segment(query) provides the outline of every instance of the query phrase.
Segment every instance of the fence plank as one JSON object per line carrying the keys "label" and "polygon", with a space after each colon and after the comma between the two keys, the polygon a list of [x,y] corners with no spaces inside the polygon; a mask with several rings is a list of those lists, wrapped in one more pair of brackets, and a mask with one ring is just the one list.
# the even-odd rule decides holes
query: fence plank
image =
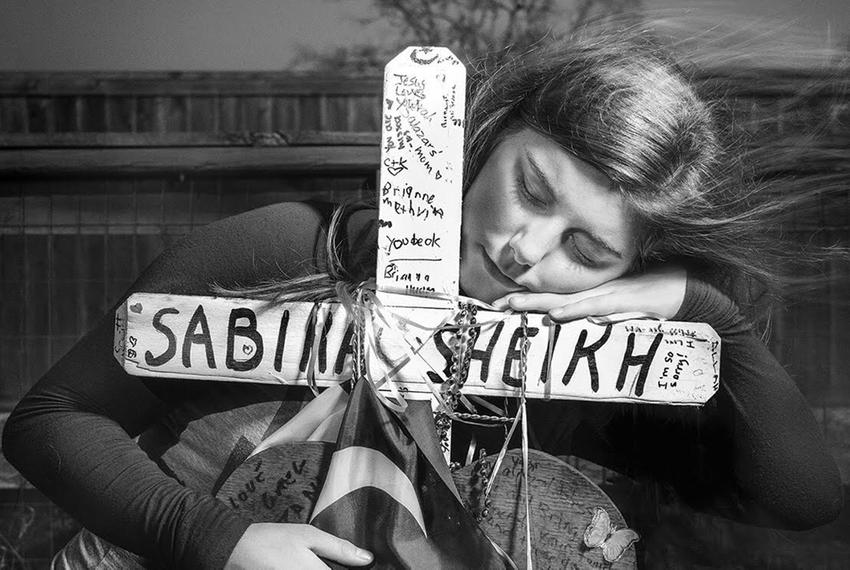
{"label": "fence plank", "polygon": [[187,131],[189,122],[188,115],[187,102],[188,98],[184,96],[161,98],[163,109],[164,120],[163,125],[163,132],[183,132]]}
{"label": "fence plank", "polygon": [[269,97],[247,97],[242,99],[243,109],[243,117],[242,128],[247,130],[256,131],[271,131],[271,103]]}
{"label": "fence plank", "polygon": [[82,132],[106,132],[106,115],[107,111],[106,106],[106,97],[99,96],[97,97],[80,97],[79,99],[82,112],[82,117],[79,130]]}
{"label": "fence plank", "polygon": [[350,122],[351,116],[349,98],[333,96],[335,97],[327,97],[323,99],[323,103],[325,123],[321,130],[343,131],[351,130]]}
{"label": "fence plank", "polygon": [[136,110],[135,114],[136,120],[134,131],[139,133],[150,132],[156,132],[156,102],[154,97],[143,96],[136,98]]}
{"label": "fence plank", "polygon": [[343,95],[348,94],[370,95],[380,92],[382,81],[381,76],[367,77],[347,77],[336,75],[321,76],[278,72],[219,72],[197,73],[123,72],[7,72],[0,75],[0,96],[39,95],[128,95],[147,96],[168,95],[172,96],[187,95],[269,96],[333,94]]}
{"label": "fence plank", "polygon": [[370,146],[326,146],[319,152],[309,146],[294,147],[206,148],[140,148],[12,150],[0,152],[0,176],[23,176],[46,177],[73,175],[95,177],[111,174],[125,175],[167,173],[202,174],[241,172],[285,173],[310,172],[358,172],[369,173],[376,168],[379,160],[379,148]]}
{"label": "fence plank", "polygon": [[216,120],[216,111],[217,101],[215,97],[203,96],[193,96],[187,99],[190,101],[190,108],[188,130],[191,132],[198,132],[215,133],[219,131]]}
{"label": "fence plank", "polygon": [[234,131],[239,129],[239,125],[241,122],[241,108],[237,97],[219,97],[218,113],[219,117],[218,128],[220,132]]}
{"label": "fence plank", "polygon": [[352,111],[352,121],[350,126],[350,130],[355,131],[371,131],[380,132],[381,102],[379,96],[376,95],[372,96],[355,96],[349,97]]}
{"label": "fence plank", "polygon": [[291,130],[295,131],[300,129],[300,117],[299,102],[297,98],[293,97],[273,97],[273,128],[277,130],[282,130],[287,131]]}
{"label": "fence plank", "polygon": [[0,100],[0,129],[7,132],[18,133],[23,133],[27,132],[26,123],[26,106],[24,97],[2,97]]}
{"label": "fence plank", "polygon": [[123,97],[111,97],[108,104],[109,110],[109,132],[129,133],[133,131],[133,118],[135,114],[135,100],[131,97],[121,96]]}
{"label": "fence plank", "polygon": [[52,128],[53,123],[52,118],[52,99],[43,97],[36,97],[32,98],[26,98],[26,102],[28,119],[28,133],[44,133],[49,132]]}
{"label": "fence plank", "polygon": [[76,148],[156,147],[254,146],[323,145],[378,145],[380,141],[380,133],[374,132],[304,131],[216,132],[194,132],[140,133],[125,133],[121,132],[99,133],[24,133],[0,134],[0,154],[9,149]]}
{"label": "fence plank", "polygon": [[309,130],[322,131],[322,117],[320,105],[320,101],[314,97],[298,97],[299,121],[299,128]]}

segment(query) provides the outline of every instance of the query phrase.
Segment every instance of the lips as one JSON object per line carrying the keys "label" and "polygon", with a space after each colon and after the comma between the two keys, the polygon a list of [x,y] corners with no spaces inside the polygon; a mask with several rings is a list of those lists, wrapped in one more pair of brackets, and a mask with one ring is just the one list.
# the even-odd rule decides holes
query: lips
{"label": "lips", "polygon": [[482,246],[482,255],[485,267],[490,275],[504,286],[511,289],[521,289],[521,287],[512,279],[505,274],[495,262],[491,259],[486,250]]}

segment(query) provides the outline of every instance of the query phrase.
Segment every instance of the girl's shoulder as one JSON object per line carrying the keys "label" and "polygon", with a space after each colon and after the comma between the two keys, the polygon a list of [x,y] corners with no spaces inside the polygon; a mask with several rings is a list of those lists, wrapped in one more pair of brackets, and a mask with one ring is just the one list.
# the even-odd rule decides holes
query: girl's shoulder
{"label": "girl's shoulder", "polygon": [[296,246],[324,246],[334,213],[339,209],[341,234],[337,238],[353,243],[373,234],[376,235],[377,221],[377,209],[365,204],[354,204],[341,207],[331,203],[312,201],[303,202],[281,202],[251,210],[214,222],[197,232],[197,237],[204,239],[212,237],[231,239],[238,238],[243,242],[248,241],[255,247],[267,244]]}
{"label": "girl's shoulder", "polygon": [[[216,221],[197,229],[171,245],[148,267],[134,287],[134,291],[167,292],[175,294],[209,294],[212,285],[235,288],[249,284],[315,273],[321,270],[325,263],[328,226],[334,205],[314,202],[282,202],[254,209]],[[368,211],[351,213],[354,218],[345,233],[355,237],[367,227]]]}

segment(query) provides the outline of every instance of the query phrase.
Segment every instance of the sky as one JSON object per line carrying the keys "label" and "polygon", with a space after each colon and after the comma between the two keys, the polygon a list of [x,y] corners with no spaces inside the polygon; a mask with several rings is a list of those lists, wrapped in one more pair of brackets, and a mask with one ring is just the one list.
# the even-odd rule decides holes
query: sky
{"label": "sky", "polygon": [[[286,68],[297,56],[299,45],[321,50],[380,36],[381,27],[366,29],[355,20],[370,11],[370,0],[0,0],[0,71],[113,70],[277,70]],[[816,42],[825,45],[846,39],[850,31],[850,0],[739,0],[733,4],[690,0],[643,0],[644,6],[674,15],[708,10],[732,21],[739,20],[734,14],[743,14],[744,18],[799,26]],[[570,0],[559,1],[569,7]]]}

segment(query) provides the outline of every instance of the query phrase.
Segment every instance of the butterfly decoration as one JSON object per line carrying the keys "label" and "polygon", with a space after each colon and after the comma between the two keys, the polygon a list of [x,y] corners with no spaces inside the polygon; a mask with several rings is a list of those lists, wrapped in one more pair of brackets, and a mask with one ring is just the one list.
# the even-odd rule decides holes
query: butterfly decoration
{"label": "butterfly decoration", "polygon": [[640,538],[638,533],[628,528],[618,529],[611,523],[610,516],[604,508],[596,507],[591,521],[584,532],[583,541],[586,546],[590,548],[600,547],[605,561],[612,563],[620,559],[625,550]]}

